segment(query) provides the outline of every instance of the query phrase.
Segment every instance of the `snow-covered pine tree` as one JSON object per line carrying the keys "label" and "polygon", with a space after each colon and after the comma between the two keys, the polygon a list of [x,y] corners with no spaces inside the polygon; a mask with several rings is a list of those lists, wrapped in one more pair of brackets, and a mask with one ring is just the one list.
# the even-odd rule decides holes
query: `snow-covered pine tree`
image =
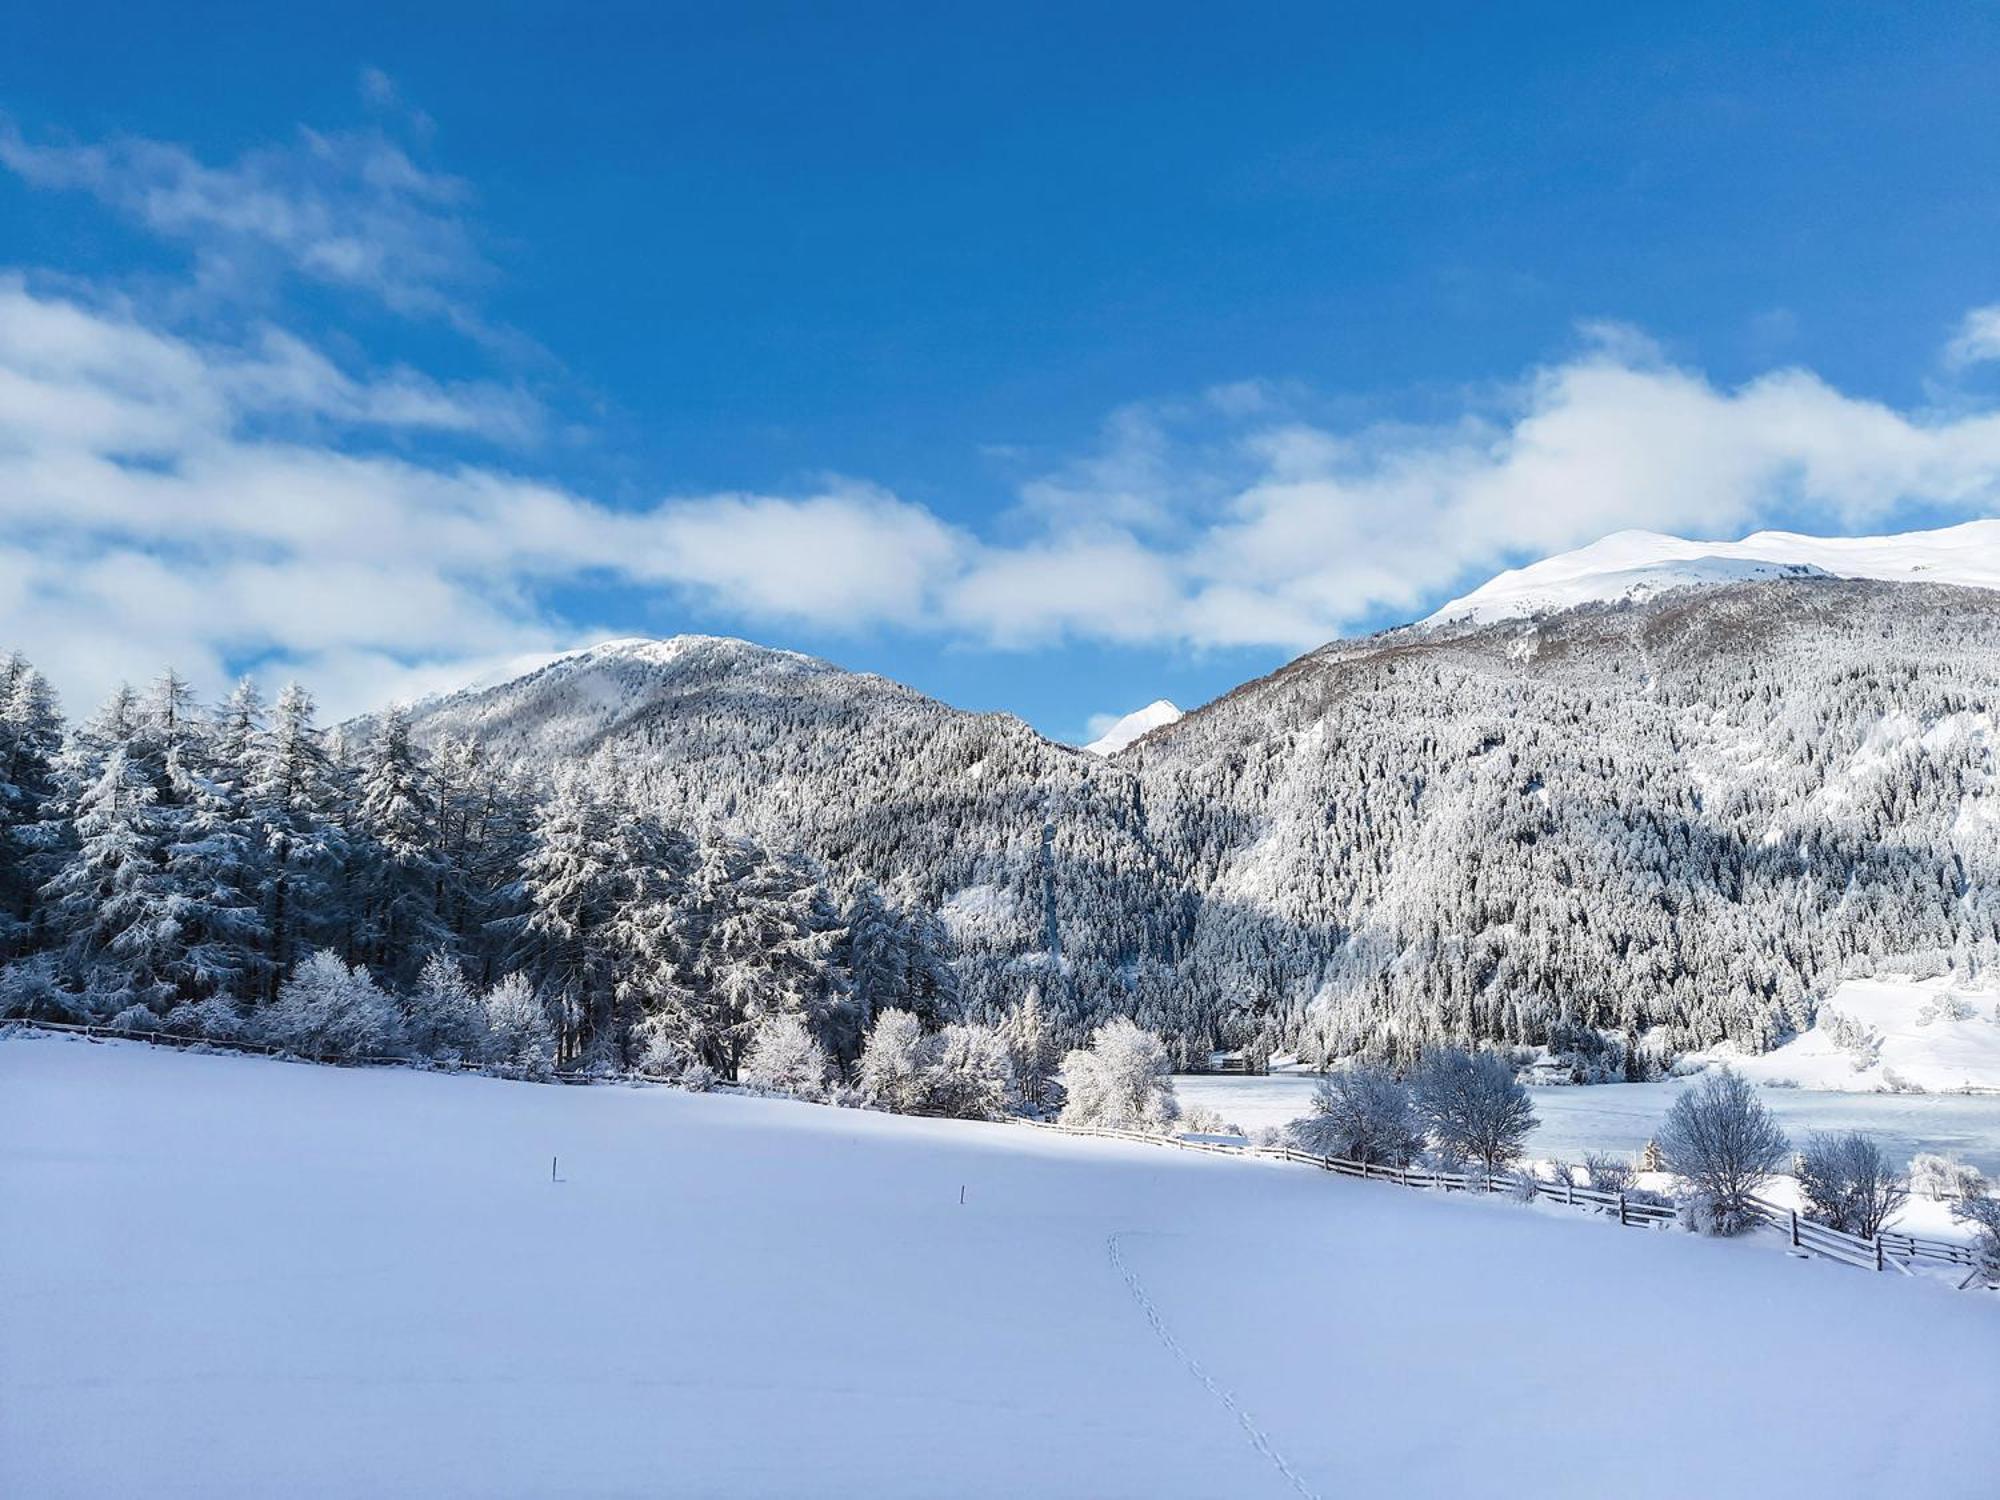
{"label": "snow-covered pine tree", "polygon": [[165,855],[166,831],[157,804],[159,791],[121,745],[111,748],[92,781],[75,796],[75,850],[43,892],[72,977],[106,1015],[136,1005],[164,1015],[175,995],[171,972],[180,954],[179,901],[169,881]]}
{"label": "snow-covered pine tree", "polygon": [[252,773],[248,799],[263,845],[261,892],[268,946],[267,985],[274,986],[313,940],[345,929],[340,914],[331,909],[335,880],[346,852],[347,840],[338,819],[341,806],[340,784],[315,722],[315,704],[299,684],[290,682],[281,692]]}
{"label": "snow-covered pine tree", "polygon": [[552,792],[536,819],[532,844],[523,862],[523,889],[529,906],[524,928],[533,966],[556,1022],[558,1063],[569,1063],[602,1037],[607,1043],[616,973],[608,931],[616,907],[611,868],[607,858],[612,817],[586,769],[571,769],[558,776]]}
{"label": "snow-covered pine tree", "polygon": [[1061,1062],[1061,1050],[1043,1008],[1039,982],[1031,982],[1020,1006],[1007,1020],[1003,1033],[1010,1051],[1016,1083],[1023,1101],[1032,1108],[1039,1108],[1044,1104]]}
{"label": "snow-covered pine tree", "polygon": [[361,755],[355,786],[355,808],[358,833],[356,943],[379,970],[392,975],[402,972],[421,954],[450,936],[438,912],[444,870],[438,853],[437,807],[429,777],[411,740],[407,713],[394,706],[378,716],[373,737]]}
{"label": "snow-covered pine tree", "polygon": [[58,760],[62,747],[62,719],[55,693],[25,658],[15,653],[0,661],[0,963],[37,947],[36,914],[37,892],[53,873],[53,862],[58,858],[62,825],[56,814]]}

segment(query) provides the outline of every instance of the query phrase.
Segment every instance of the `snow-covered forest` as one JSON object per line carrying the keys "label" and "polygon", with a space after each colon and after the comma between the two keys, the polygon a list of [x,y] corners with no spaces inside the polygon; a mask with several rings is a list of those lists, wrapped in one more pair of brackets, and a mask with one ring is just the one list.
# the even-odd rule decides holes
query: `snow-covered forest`
{"label": "snow-covered forest", "polygon": [[833,1062],[854,1061],[872,1017],[894,1007],[925,1025],[1005,1021],[1032,991],[1061,1045],[1121,1014],[1164,1036],[1181,1064],[1221,1045],[1407,1060],[1442,1041],[1543,1044],[1592,1079],[1646,1076],[1672,1055],[1725,1042],[1762,1051],[1808,1023],[1816,1000],[1847,972],[1992,968],[2000,949],[2000,817],[1992,790],[2000,599],[1980,590],[1811,578],[1677,592],[1481,626],[1412,629],[1326,647],[1105,759],[1051,743],[1011,716],[965,714],[892,682],[742,642],[700,637],[617,643],[565,657],[517,679],[323,729],[304,690],[288,687],[267,710],[250,686],[206,709],[172,673],[70,725],[26,662],[6,666],[0,728],[0,894],[7,1008],[203,1028],[272,1005],[311,954],[314,984],[379,987],[422,1051],[464,1050],[467,1013],[538,1054],[540,1016],[559,1062],[624,1066],[653,1049],[735,1076],[760,1020],[796,1015]]}
{"label": "snow-covered forest", "polygon": [[122,691],[72,729],[34,667],[15,656],[0,665],[0,949],[0,1013],[264,1040],[333,1056],[397,1052],[489,1062],[536,1074],[562,1064],[704,1066],[734,1078],[760,1024],[797,1016],[835,1059],[852,1059],[875,1012],[895,1007],[934,1024],[956,1014],[956,985],[936,919],[901,892],[851,880],[836,893],[816,864],[713,827],[699,832],[639,810],[609,759],[534,781],[463,740],[418,747],[401,713],[383,714],[363,740],[318,727],[310,694],[290,685],[268,709],[248,682],[210,710],[170,671],[142,693]]}

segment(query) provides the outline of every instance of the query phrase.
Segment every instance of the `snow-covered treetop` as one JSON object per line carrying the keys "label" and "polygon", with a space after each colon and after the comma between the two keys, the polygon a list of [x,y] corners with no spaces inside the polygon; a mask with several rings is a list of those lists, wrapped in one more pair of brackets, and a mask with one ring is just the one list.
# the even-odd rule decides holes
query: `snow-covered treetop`
{"label": "snow-covered treetop", "polygon": [[1643,599],[1672,588],[1724,585],[1771,578],[1812,576],[1953,584],[2000,590],[2000,520],[1987,519],[1943,529],[1882,537],[1822,538],[1775,531],[1759,532],[1735,543],[1689,540],[1642,530],[1618,532],[1591,545],[1502,573],[1470,593],[1451,601],[1423,621],[1424,626],[1478,624],[1557,611],[1592,602]]}
{"label": "snow-covered treetop", "polygon": [[1121,718],[1099,737],[1083,747],[1087,752],[1104,757],[1114,755],[1148,732],[1178,721],[1183,715],[1182,710],[1168,700],[1160,699]]}

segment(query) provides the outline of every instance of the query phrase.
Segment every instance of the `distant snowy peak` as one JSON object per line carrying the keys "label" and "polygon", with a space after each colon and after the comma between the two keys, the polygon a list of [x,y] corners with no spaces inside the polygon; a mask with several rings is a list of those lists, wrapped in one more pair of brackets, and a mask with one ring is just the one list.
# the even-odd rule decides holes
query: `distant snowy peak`
{"label": "distant snowy peak", "polygon": [[1112,756],[1152,730],[1174,723],[1183,717],[1182,711],[1170,701],[1161,699],[1122,717],[1101,736],[1083,747],[1087,752],[1103,757]]}
{"label": "distant snowy peak", "polygon": [[528,654],[509,660],[457,688],[432,695],[417,706],[421,708],[469,696],[485,695],[511,688],[555,669],[564,673],[584,672],[632,664],[663,669],[755,670],[773,668],[801,672],[840,672],[840,668],[816,658],[731,637],[686,634],[663,638],[637,637],[615,638],[568,650]]}
{"label": "distant snowy peak", "polygon": [[1739,542],[1696,541],[1639,530],[1616,533],[1584,548],[1503,573],[1467,595],[1449,602],[1421,623],[1427,626],[1487,623],[1557,611],[1587,603],[1644,599],[1670,589],[1811,576],[1952,584],[2000,590],[2000,520],[1986,519],[1938,530],[1880,537],[1824,538],[1781,532],[1759,532]]}

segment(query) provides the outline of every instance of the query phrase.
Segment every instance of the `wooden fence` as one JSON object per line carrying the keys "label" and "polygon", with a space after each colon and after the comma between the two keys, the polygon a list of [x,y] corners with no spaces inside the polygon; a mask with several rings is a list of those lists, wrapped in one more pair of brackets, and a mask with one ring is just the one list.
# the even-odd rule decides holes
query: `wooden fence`
{"label": "wooden fence", "polygon": [[[1457,1173],[1365,1163],[1284,1148],[1242,1147],[1142,1132],[1091,1127],[1043,1125],[1066,1134],[1115,1139],[1229,1156],[1278,1160],[1364,1180],[1385,1181],[1410,1188],[1519,1196],[1531,1180],[1535,1198],[1616,1218],[1621,1226],[1664,1228],[1678,1223],[1681,1214],[1676,1206],[1632,1199],[1626,1194],[1579,1187],[1569,1180],[1547,1181],[1518,1174]],[[1977,1271],[1977,1258],[1968,1244],[1886,1231],[1872,1237],[1855,1236],[1803,1218],[1796,1212],[1753,1197],[1753,1212],[1762,1227],[1785,1236],[1792,1251],[1803,1256],[1824,1258],[1861,1269],[1908,1271],[1912,1262],[1927,1261]]]}

